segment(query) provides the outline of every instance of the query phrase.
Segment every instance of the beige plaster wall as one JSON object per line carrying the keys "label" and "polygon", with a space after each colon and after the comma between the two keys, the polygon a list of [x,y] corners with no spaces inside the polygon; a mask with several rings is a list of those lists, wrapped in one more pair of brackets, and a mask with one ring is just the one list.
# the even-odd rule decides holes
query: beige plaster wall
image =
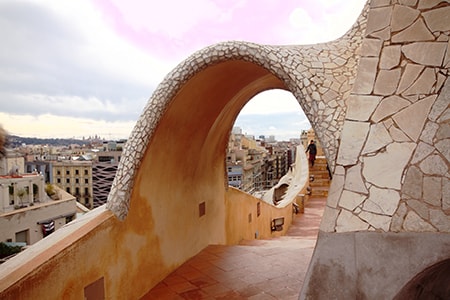
{"label": "beige plaster wall", "polygon": [[[293,208],[291,204],[281,208],[278,208],[271,205],[237,189],[230,187],[226,194],[226,206],[227,210],[225,228],[226,232],[227,244],[236,244],[243,240],[264,239],[284,235],[292,222],[293,216]],[[271,231],[271,223],[274,218],[279,218],[284,217],[284,225],[282,231]],[[260,208],[260,214],[258,217],[258,203]]]}

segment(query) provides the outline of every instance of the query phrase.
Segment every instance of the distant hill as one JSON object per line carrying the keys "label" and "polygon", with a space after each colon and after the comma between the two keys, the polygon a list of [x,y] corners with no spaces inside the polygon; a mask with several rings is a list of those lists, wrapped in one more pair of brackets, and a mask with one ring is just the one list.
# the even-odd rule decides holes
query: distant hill
{"label": "distant hill", "polygon": [[83,145],[90,142],[86,140],[74,139],[52,138],[45,138],[27,137],[23,137],[12,135],[7,135],[7,147],[14,148],[23,145],[21,144],[32,145],[42,145],[63,146],[73,144]]}

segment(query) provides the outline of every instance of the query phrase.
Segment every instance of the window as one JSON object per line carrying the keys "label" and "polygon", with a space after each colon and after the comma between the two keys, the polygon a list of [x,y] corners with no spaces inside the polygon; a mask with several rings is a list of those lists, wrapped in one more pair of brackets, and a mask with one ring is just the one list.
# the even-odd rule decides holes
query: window
{"label": "window", "polygon": [[70,170],[66,170],[66,175],[70,175]]}
{"label": "window", "polygon": [[70,191],[70,187],[67,187],[66,190],[66,192],[70,194],[71,192]]}
{"label": "window", "polygon": [[74,219],[75,215],[69,215],[71,216],[66,216],[65,219],[65,224],[69,223],[70,222]]}
{"label": "window", "polygon": [[88,170],[86,168],[84,171],[84,175],[88,175]]}
{"label": "window", "polygon": [[66,181],[67,184],[70,184],[70,178],[67,178]]}
{"label": "window", "polygon": [[23,242],[27,244],[29,244],[28,240],[29,236],[29,229],[22,231],[16,233],[15,236],[15,241],[18,242]]}
{"label": "window", "polygon": [[85,180],[85,184],[88,184],[89,183],[89,179],[86,178]]}
{"label": "window", "polygon": [[60,184],[61,182],[61,178],[57,178],[57,183]]}
{"label": "window", "polygon": [[84,194],[87,195],[89,195],[89,188],[85,188],[84,190]]}
{"label": "window", "polygon": [[77,168],[75,171],[76,176],[77,175],[79,175],[79,170]]}
{"label": "window", "polygon": [[79,179],[77,177],[75,180],[76,185],[77,184],[79,184]]}
{"label": "window", "polygon": [[57,175],[61,175],[61,171],[59,170],[57,170]]}

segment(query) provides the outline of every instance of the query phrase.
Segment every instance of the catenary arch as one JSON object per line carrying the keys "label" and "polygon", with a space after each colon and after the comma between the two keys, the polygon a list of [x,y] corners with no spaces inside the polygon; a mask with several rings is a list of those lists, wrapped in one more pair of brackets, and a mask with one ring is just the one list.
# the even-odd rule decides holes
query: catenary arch
{"label": "catenary arch", "polygon": [[[243,42],[227,42],[214,45],[201,50],[184,61],[170,73],[166,77],[156,89],[135,126],[125,147],[123,158],[120,164],[108,198],[107,207],[114,212],[119,219],[124,219],[128,214],[132,190],[136,189],[135,179],[144,174],[142,170],[143,162],[151,160],[154,167],[145,171],[148,184],[167,188],[181,182],[191,184],[189,191],[195,189],[201,184],[200,179],[207,176],[207,180],[220,177],[220,186],[224,185],[224,163],[225,147],[231,127],[238,114],[247,101],[260,92],[275,88],[288,90],[294,95],[318,136],[332,168],[337,154],[339,135],[344,121],[346,110],[346,100],[351,90],[355,78],[358,59],[357,50],[360,46],[362,38],[359,33],[365,25],[365,17],[364,12],[353,27],[339,40],[327,43],[303,46],[272,46]],[[150,176],[152,170],[158,170],[157,166],[163,167],[154,178]],[[169,164],[174,168],[169,172]],[[334,58],[334,62],[330,61],[330,57]]]}

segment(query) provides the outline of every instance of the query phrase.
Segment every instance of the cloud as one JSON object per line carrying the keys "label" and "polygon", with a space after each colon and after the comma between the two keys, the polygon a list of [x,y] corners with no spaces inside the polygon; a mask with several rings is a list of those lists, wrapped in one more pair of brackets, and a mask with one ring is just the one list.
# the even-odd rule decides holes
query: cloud
{"label": "cloud", "polygon": [[301,111],[301,107],[291,92],[283,90],[277,89],[268,90],[261,93],[252,98],[244,107],[239,114],[245,115],[250,114],[256,114],[267,115],[277,113],[293,112],[297,112]]}
{"label": "cloud", "polygon": [[55,115],[92,117],[112,120],[119,119],[135,120],[158,82],[170,71],[170,66],[163,64],[115,35],[100,22],[93,7],[86,1],[76,1],[77,9],[72,8],[73,2],[59,1],[3,1],[0,5],[0,34],[2,38],[2,49],[0,53],[0,85],[1,97],[7,104],[1,107],[3,112],[20,114],[50,113]]}
{"label": "cloud", "polygon": [[283,90],[276,89],[263,92],[257,95],[248,102],[241,111],[235,122],[235,126],[240,127],[243,133],[256,136],[263,135],[267,136],[274,135],[277,140],[288,140],[293,137],[300,137],[301,130],[308,130],[311,126],[308,120],[294,96],[290,92]]}
{"label": "cloud", "polygon": [[103,138],[114,139],[127,138],[136,122],[130,121],[111,121],[97,120],[86,118],[77,118],[58,116],[49,114],[31,115],[7,114],[0,112],[0,124],[9,134],[27,137],[50,138],[79,138],[97,135]]}
{"label": "cloud", "polygon": [[[177,64],[197,50],[215,43],[228,40],[243,40],[265,44],[302,44],[321,41],[340,31],[345,32],[356,19],[364,0],[325,0],[309,1],[287,0],[282,3],[274,0],[194,0],[190,1],[170,0],[160,2],[131,0],[1,0],[0,5],[0,35],[2,39],[0,50],[0,120],[7,130],[32,135],[56,135],[63,128],[75,136],[83,130],[105,132],[115,130],[128,136],[128,126],[136,121],[154,89]],[[242,110],[241,115],[262,115],[298,112],[300,107],[289,92],[281,91],[273,93],[265,92],[256,97],[263,99],[257,106],[252,101]],[[16,127],[32,121],[36,126]],[[282,101],[284,97],[291,98],[291,103]],[[277,130],[285,127],[274,124]],[[301,119],[293,122],[303,124]],[[58,126],[56,122],[61,122],[65,125]]]}

